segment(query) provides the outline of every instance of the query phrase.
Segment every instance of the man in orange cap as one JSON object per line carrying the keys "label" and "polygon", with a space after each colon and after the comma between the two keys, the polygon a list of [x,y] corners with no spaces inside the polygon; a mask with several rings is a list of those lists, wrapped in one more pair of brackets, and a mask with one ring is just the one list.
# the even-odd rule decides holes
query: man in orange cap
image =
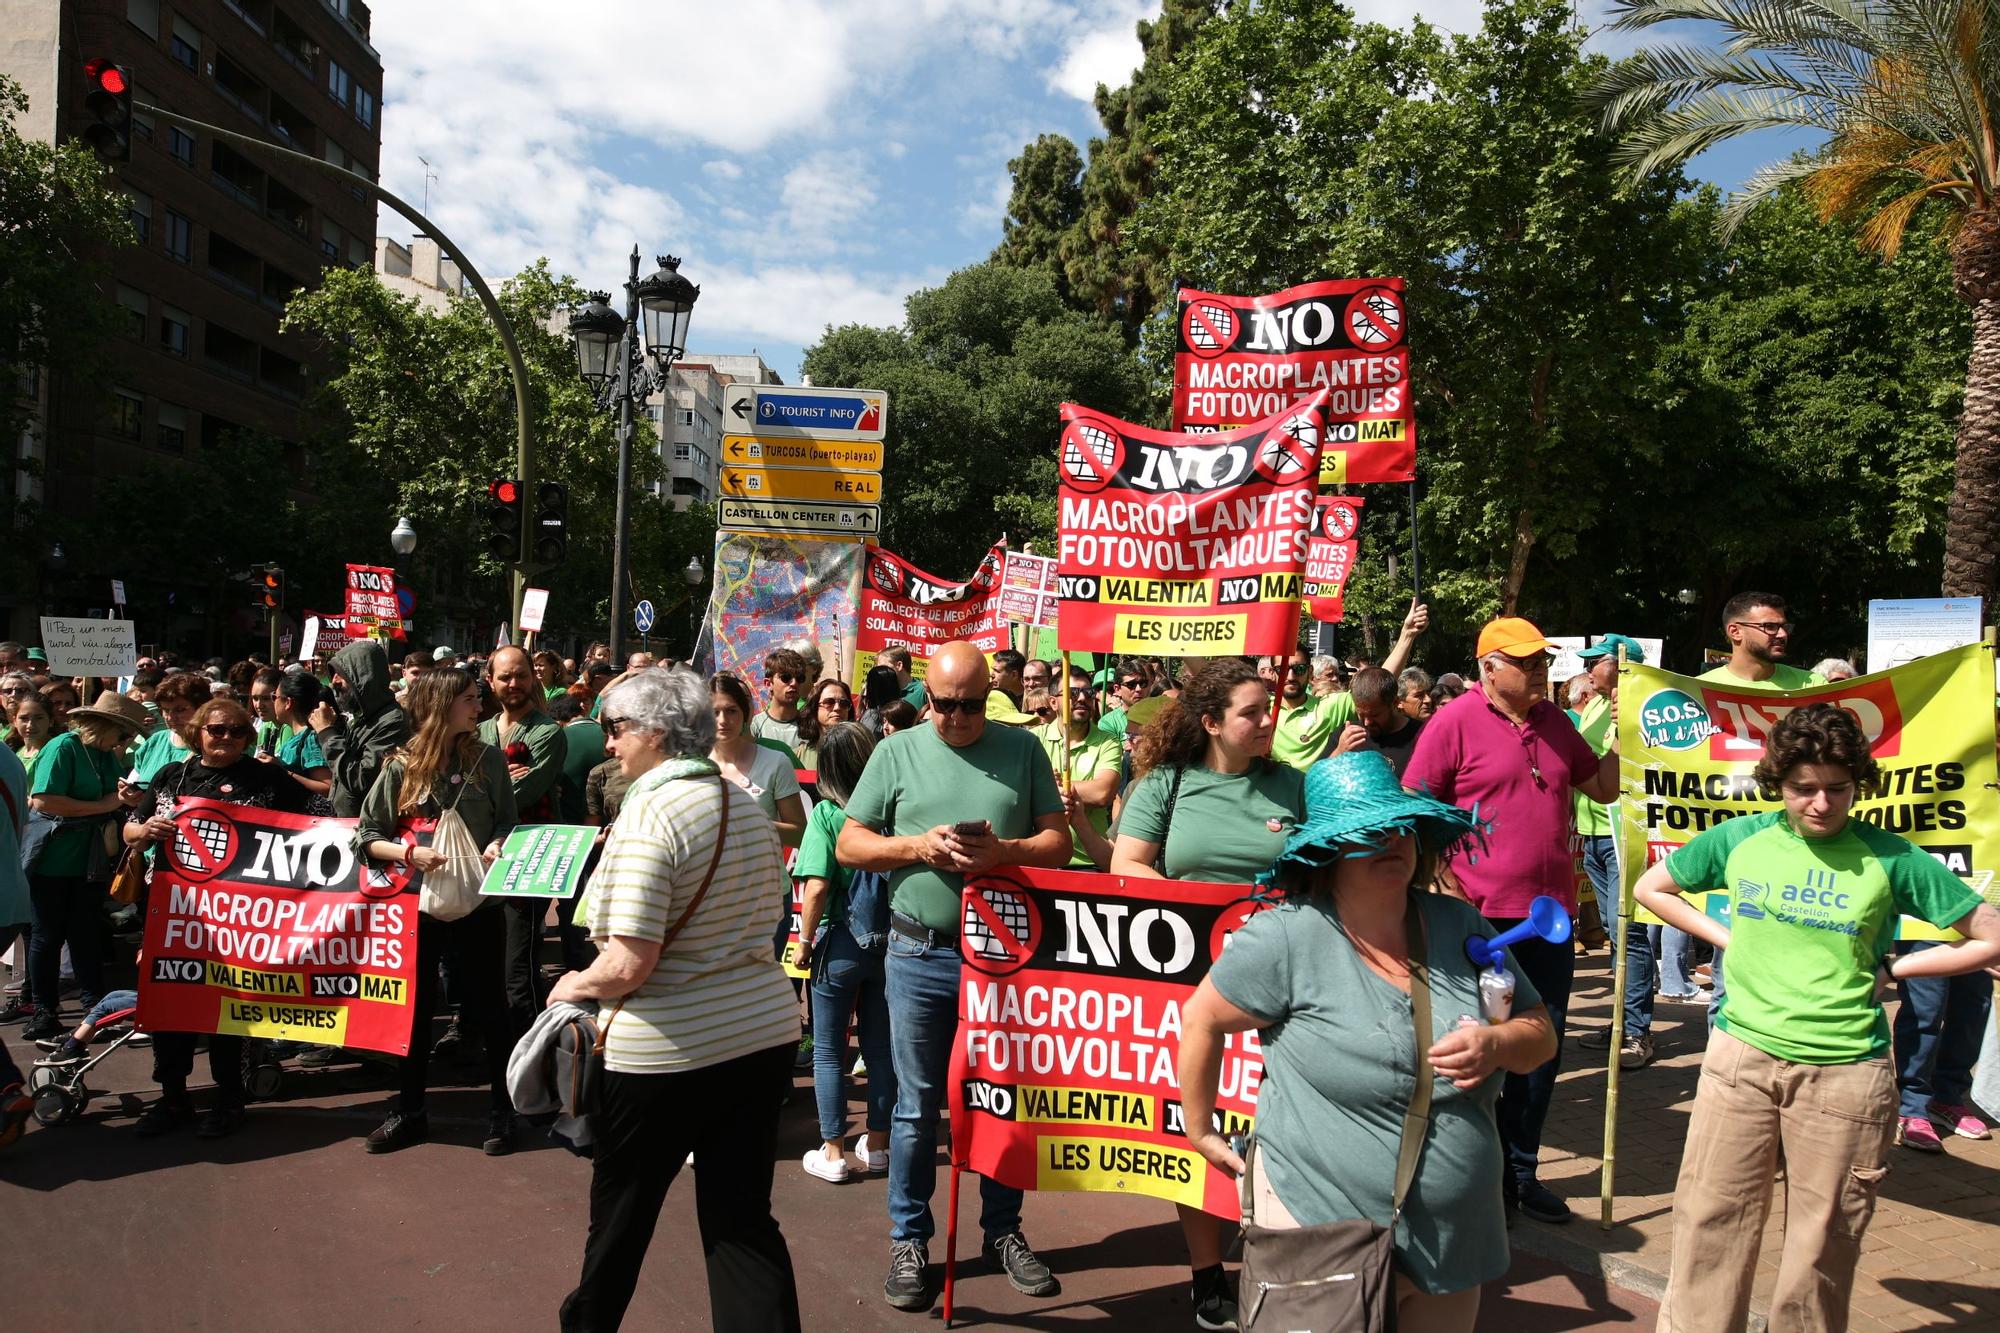
{"label": "man in orange cap", "polygon": [[[1577,904],[1570,844],[1573,790],[1608,803],[1618,792],[1618,757],[1615,746],[1600,758],[1561,709],[1545,697],[1553,646],[1532,622],[1508,616],[1488,623],[1477,638],[1479,685],[1437,710],[1418,739],[1404,776],[1406,786],[1476,811],[1493,822],[1488,847],[1468,856],[1460,849],[1440,865],[1440,879],[1503,930],[1527,917],[1534,897],[1553,895],[1574,915]],[[1531,937],[1513,947],[1514,960],[1545,1001],[1558,1038],[1558,1054],[1531,1074],[1508,1074],[1496,1110],[1506,1162],[1504,1197],[1527,1216],[1555,1224],[1570,1218],[1569,1205],[1536,1179],[1541,1132],[1560,1067],[1560,1044],[1574,969],[1573,947]]]}

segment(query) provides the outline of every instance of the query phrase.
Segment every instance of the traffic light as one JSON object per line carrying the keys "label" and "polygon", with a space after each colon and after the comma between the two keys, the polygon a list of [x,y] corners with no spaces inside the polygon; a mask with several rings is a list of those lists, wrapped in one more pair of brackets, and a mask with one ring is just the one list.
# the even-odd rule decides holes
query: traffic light
{"label": "traffic light", "polygon": [[522,488],[519,480],[503,479],[489,482],[489,499],[485,512],[485,541],[488,554],[504,563],[516,562],[521,556],[520,540],[522,512]]}
{"label": "traffic light", "polygon": [[84,66],[85,86],[84,107],[88,122],[82,136],[102,161],[109,163],[129,162],[132,127],[132,88],[125,67],[103,58],[89,60]]}
{"label": "traffic light", "polygon": [[283,608],[285,602],[284,581],[285,576],[283,570],[276,564],[263,567],[260,573],[260,604],[265,610],[274,612]]}
{"label": "traffic light", "polygon": [[545,565],[559,565],[565,557],[567,544],[566,531],[567,490],[565,485],[552,482],[539,483],[534,524],[534,560]]}

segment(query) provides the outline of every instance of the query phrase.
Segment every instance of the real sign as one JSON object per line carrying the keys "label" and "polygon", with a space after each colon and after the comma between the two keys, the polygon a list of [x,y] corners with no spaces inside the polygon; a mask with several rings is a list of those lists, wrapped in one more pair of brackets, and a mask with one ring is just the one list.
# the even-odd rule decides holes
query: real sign
{"label": "real sign", "polygon": [[877,504],[881,499],[881,475],[873,472],[841,472],[818,470],[736,467],[724,467],[721,472],[721,489],[724,495],[747,499],[772,500],[839,501],[862,504]]}
{"label": "real sign", "polygon": [[725,388],[724,420],[728,431],[798,434],[845,440],[881,440],[884,436],[888,397],[882,390],[753,384],[733,384]]}

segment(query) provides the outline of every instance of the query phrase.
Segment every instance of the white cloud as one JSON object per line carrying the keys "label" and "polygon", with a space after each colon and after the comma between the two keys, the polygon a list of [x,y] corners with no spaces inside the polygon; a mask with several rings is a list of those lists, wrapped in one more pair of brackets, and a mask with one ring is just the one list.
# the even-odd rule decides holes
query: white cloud
{"label": "white cloud", "polygon": [[786,211],[785,222],[793,240],[803,248],[817,248],[830,242],[871,210],[876,202],[869,165],[859,150],[814,153],[793,167],[784,178],[780,195]]}
{"label": "white cloud", "polygon": [[1159,8],[1157,3],[1127,4],[1113,22],[1072,39],[1062,62],[1047,75],[1049,88],[1090,104],[1100,83],[1115,89],[1126,84],[1144,56],[1136,31],[1137,20],[1153,16]]}
{"label": "white cloud", "polygon": [[943,282],[943,270],[903,273],[881,280],[839,267],[767,266],[750,271],[712,270],[703,272],[703,296],[696,315],[702,327],[697,340],[707,345],[720,334],[736,334],[747,342],[763,339],[801,346],[817,341],[827,326],[857,323],[879,326],[901,325],[904,317],[904,300],[911,291]]}
{"label": "white cloud", "polygon": [[981,238],[996,236],[1006,215],[1008,205],[1012,197],[1013,184],[1011,175],[1003,171],[994,180],[991,188],[985,195],[975,198],[963,207],[960,214],[959,230],[961,234]]}
{"label": "white cloud", "polygon": [[732,182],[740,179],[743,174],[742,168],[735,162],[725,159],[719,159],[705,162],[702,167],[703,172],[718,180]]}

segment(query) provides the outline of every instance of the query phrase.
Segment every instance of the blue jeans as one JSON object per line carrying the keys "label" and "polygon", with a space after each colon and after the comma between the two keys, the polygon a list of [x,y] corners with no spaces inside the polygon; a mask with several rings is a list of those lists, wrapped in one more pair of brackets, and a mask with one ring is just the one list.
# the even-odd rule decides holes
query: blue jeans
{"label": "blue jeans", "polygon": [[122,1010],[136,1008],[138,998],[136,990],[115,990],[108,993],[86,1013],[83,1021],[94,1026],[100,1023],[112,1014]]}
{"label": "blue jeans", "polygon": [[1655,925],[1647,927],[1649,946],[1658,961],[1660,994],[1681,999],[1691,998],[1698,989],[1690,973],[1693,937],[1672,926]]}
{"label": "blue jeans", "polygon": [[1707,1010],[1707,1019],[1709,1027],[1712,1031],[1726,995],[1726,985],[1724,973],[1724,949],[1715,947],[1711,961],[1711,975],[1712,997]]}
{"label": "blue jeans", "polygon": [[[1933,1105],[1965,1105],[1970,1088],[1972,1068],[1977,1061],[1991,1003],[1992,979],[1982,971],[1962,976],[1909,978],[1899,981],[1900,1004],[1892,1028],[1901,1116],[1921,1116]],[[1898,952],[1916,953],[1938,946],[1938,941],[1918,941],[1900,947]]]}
{"label": "blue jeans", "polygon": [[[936,1232],[929,1201],[935,1189],[938,1122],[944,1106],[950,1059],[957,1029],[961,960],[952,942],[921,941],[892,931],[887,944],[886,991],[892,1019],[890,1037],[897,1092],[891,1131],[888,1199],[892,1240],[928,1242]],[[981,1177],[981,1232],[991,1241],[1019,1229],[1023,1192]]]}
{"label": "blue jeans", "polygon": [[[1635,921],[1625,923],[1627,970],[1624,997],[1624,1033],[1628,1040],[1649,1035],[1653,1014],[1653,954],[1649,929]],[[1593,886],[1605,925],[1615,945],[1622,914],[1622,889],[1619,881],[1613,838],[1607,835],[1583,837],[1583,864]]]}
{"label": "blue jeans", "polygon": [[867,1128],[875,1132],[888,1131],[898,1088],[890,1047],[890,1025],[883,955],[862,950],[844,924],[834,923],[821,930],[813,952],[811,972],[814,1086],[823,1141],[837,1144],[847,1131],[847,1091],[843,1067],[849,1018],[856,1015],[860,1048],[868,1069]]}

